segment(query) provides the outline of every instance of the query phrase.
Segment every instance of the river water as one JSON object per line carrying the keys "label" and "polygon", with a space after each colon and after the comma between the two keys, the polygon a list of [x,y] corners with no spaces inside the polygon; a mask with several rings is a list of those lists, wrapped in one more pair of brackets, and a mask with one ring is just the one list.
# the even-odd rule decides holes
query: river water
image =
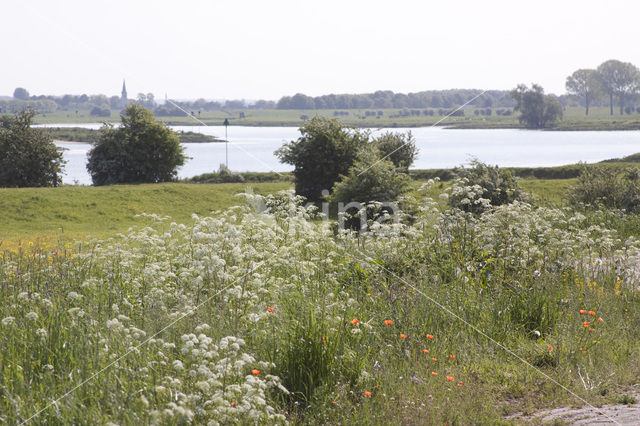
{"label": "river water", "polygon": [[[400,132],[410,130],[414,136],[420,153],[412,168],[417,169],[448,168],[466,164],[472,157],[492,165],[519,167],[555,166],[585,162],[598,162],[606,159],[623,157],[640,151],[640,131],[587,131],[565,132],[506,129],[502,130],[459,130],[428,127],[407,129],[398,128],[373,130],[374,135],[384,131]],[[300,136],[296,127],[252,127],[234,126],[228,128],[228,143],[184,143],[186,155],[191,158],[178,171],[179,178],[186,178],[213,171],[226,161],[227,149],[229,168],[235,171],[292,171],[291,166],[280,163],[272,153],[284,143]],[[62,182],[88,185],[92,182],[86,170],[86,155],[91,146],[87,144],[59,142],[58,146],[65,148],[64,157],[67,162]],[[225,129],[221,126],[171,126],[175,130],[193,131],[224,139]],[[63,125],[51,124],[47,127],[81,127],[97,129],[101,124],[83,124]]]}

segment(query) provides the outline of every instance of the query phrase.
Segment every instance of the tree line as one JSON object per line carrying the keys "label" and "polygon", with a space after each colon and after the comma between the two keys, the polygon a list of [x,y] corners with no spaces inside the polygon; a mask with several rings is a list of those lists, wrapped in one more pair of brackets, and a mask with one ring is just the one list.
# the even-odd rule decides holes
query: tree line
{"label": "tree line", "polygon": [[565,86],[568,93],[576,97],[585,108],[585,114],[589,116],[589,108],[596,102],[607,101],[610,108],[610,115],[614,115],[614,105],[618,105],[620,115],[632,112],[636,109],[629,104],[636,101],[640,92],[640,70],[634,64],[612,59],[604,62],[595,69],[578,69],[567,77]]}

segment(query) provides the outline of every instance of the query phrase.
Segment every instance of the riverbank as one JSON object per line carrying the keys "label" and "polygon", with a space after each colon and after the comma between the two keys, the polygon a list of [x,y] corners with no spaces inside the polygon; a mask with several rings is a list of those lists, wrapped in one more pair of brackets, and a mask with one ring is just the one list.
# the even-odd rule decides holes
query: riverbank
{"label": "riverbank", "polygon": [[[99,131],[82,127],[47,127],[46,130],[55,141],[66,142],[70,142],[87,143],[91,144],[97,142],[99,135]],[[217,143],[224,142],[224,140],[213,136],[191,131],[177,131],[176,133],[179,139],[180,143]]]}
{"label": "riverbank", "polygon": [[[379,109],[319,110],[255,110],[257,109],[202,111],[192,116],[156,116],[158,120],[170,125],[181,126],[222,126],[226,119],[231,126],[264,127],[299,127],[308,119],[315,116],[338,118],[346,125],[361,128],[414,128],[435,126],[458,129],[525,129],[517,120],[517,114],[508,108],[470,108],[466,107],[459,112],[462,116],[445,116],[451,110],[435,109]],[[564,119],[549,130],[576,131],[620,130],[640,130],[640,114],[636,112],[622,115],[610,115],[608,107],[597,107],[591,108],[589,117],[585,115],[584,108],[578,107],[565,107],[564,112]],[[74,115],[62,110],[42,116],[36,116],[34,122],[38,124],[57,123],[92,123],[98,120],[83,110]],[[108,122],[119,122],[119,112],[114,110],[111,117],[99,118]]]}

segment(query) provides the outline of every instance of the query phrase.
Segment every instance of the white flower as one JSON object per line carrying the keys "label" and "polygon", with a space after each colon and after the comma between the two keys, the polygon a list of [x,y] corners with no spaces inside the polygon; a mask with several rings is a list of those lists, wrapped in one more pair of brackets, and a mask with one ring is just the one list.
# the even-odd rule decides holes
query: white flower
{"label": "white flower", "polygon": [[14,324],[15,320],[15,318],[11,316],[7,316],[9,317],[5,317],[1,322],[3,326],[8,326]]}
{"label": "white flower", "polygon": [[174,370],[178,371],[182,371],[184,368],[183,363],[179,360],[175,360],[172,364]]}
{"label": "white flower", "polygon": [[38,318],[39,317],[37,313],[32,311],[28,313],[27,313],[25,317],[28,320],[36,321]]}

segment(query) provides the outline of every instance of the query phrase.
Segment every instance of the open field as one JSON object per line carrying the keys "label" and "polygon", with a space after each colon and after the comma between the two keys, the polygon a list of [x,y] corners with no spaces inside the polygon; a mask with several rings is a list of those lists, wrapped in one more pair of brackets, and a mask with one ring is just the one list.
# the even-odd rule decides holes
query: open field
{"label": "open field", "polygon": [[[443,117],[438,115],[437,110],[433,116],[396,116],[403,110],[397,109],[384,109],[381,117],[366,116],[366,112],[375,110],[345,110],[350,115],[337,117],[346,125],[371,128],[384,127],[413,127],[430,126],[440,121],[439,125],[457,128],[520,128],[516,114],[509,116],[499,116],[494,111],[506,108],[494,108],[491,116],[474,115],[475,108],[464,108],[465,117]],[[303,117],[312,117],[316,115],[333,118],[335,110],[259,110],[221,111],[203,111],[196,115],[197,119],[208,125],[220,126],[227,118],[231,125],[252,126],[299,126],[304,123]],[[582,107],[567,107],[564,112],[564,119],[556,126],[555,130],[640,130],[640,114],[636,113],[620,116],[616,110],[615,115],[609,116],[609,107],[595,107],[590,110],[590,114],[587,118]],[[106,121],[119,122],[119,111],[113,110],[110,118],[92,117],[86,111],[72,112],[62,111],[35,117],[35,124],[70,123],[92,123]],[[195,125],[199,122],[185,115],[174,117],[156,117],[160,120],[173,125]],[[240,113],[244,113],[244,118],[240,118]]]}
{"label": "open field", "polygon": [[[534,203],[503,206],[474,218],[447,207],[438,196],[452,183],[437,184],[419,195],[423,209],[410,225],[385,225],[365,235],[335,233],[329,223],[313,220],[303,209],[280,198],[251,196],[250,206],[261,200],[273,208],[270,213],[230,206],[247,204],[233,194],[245,190],[245,184],[173,184],[2,190],[0,235],[11,243],[0,257],[0,370],[0,421],[8,423],[179,423],[183,422],[264,423],[387,424],[391,423],[450,424],[492,423],[515,424],[531,420],[530,414],[552,407],[631,403],[640,372],[640,322],[637,266],[640,259],[639,226],[638,217],[613,212],[564,209],[563,192],[572,181],[527,179],[521,185],[536,195]],[[255,192],[265,194],[291,187],[291,183],[251,183]],[[173,216],[174,224],[156,217],[132,218],[142,212]],[[88,241],[87,233],[103,241]]]}

